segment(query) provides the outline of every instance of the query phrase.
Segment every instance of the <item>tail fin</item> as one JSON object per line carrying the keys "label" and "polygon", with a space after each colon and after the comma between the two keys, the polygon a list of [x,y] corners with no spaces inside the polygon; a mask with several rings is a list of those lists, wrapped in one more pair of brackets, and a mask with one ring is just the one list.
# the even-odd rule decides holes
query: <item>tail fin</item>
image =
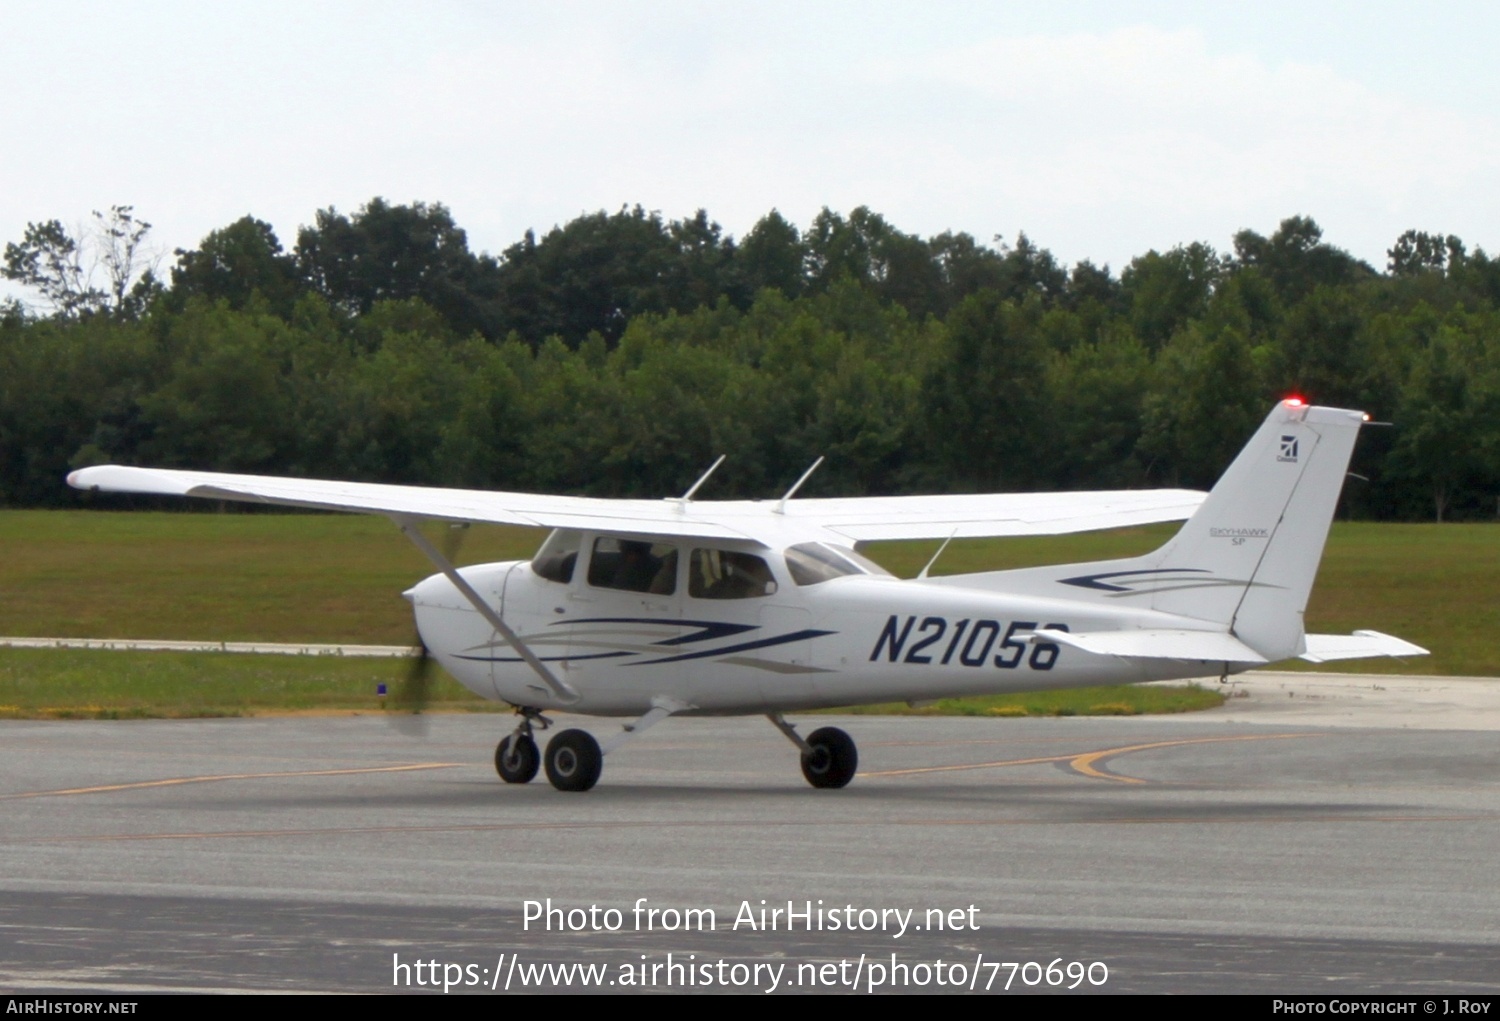
{"label": "tail fin", "polygon": [[1296,399],[1279,403],[1210,492],[1207,499],[1171,540],[1154,552],[1138,558],[954,577],[952,583],[1091,601],[1122,608],[1150,609],[1203,623],[1206,631],[1227,631],[1269,662],[1297,656],[1304,651],[1303,616],[1360,426],[1368,419],[1362,412],[1307,406]]}
{"label": "tail fin", "polygon": [[1302,652],[1303,616],[1359,430],[1368,417],[1361,412],[1308,406],[1294,399],[1279,403],[1212,490],[1207,500],[1172,540],[1151,556],[1161,579],[1150,601],[1153,609],[1224,625],[1245,643],[1273,662]]}

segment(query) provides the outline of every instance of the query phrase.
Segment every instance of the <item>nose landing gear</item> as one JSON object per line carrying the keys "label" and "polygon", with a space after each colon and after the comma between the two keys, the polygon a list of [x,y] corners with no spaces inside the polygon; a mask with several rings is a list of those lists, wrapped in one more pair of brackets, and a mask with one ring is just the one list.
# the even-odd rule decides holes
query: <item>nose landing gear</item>
{"label": "nose landing gear", "polygon": [[533,735],[533,720],[540,724],[541,729],[547,729],[551,722],[537,710],[526,708],[517,709],[523,720],[514,732],[506,736],[497,747],[495,755],[495,766],[498,774],[507,783],[527,783],[535,778],[541,763],[541,757]]}

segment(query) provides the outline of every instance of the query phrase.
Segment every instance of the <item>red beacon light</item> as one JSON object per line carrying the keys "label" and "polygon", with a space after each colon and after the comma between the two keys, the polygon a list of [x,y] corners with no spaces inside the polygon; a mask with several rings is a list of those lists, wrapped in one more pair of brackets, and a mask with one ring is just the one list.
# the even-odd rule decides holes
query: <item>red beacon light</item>
{"label": "red beacon light", "polygon": [[1295,408],[1304,407],[1306,406],[1306,402],[1300,397],[1293,396],[1284,399],[1283,404],[1289,407]]}

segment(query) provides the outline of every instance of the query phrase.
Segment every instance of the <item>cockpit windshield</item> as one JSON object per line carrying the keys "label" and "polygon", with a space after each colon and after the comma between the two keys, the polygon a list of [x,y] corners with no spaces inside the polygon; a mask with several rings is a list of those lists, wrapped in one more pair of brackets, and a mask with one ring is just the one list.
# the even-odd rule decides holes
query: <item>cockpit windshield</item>
{"label": "cockpit windshield", "polygon": [[541,577],[551,581],[565,584],[571,581],[582,543],[582,532],[570,529],[556,529],[548,537],[531,562],[532,570]]}
{"label": "cockpit windshield", "polygon": [[813,542],[796,545],[786,550],[784,555],[788,569],[795,583],[800,586],[812,586],[835,578],[853,575],[892,576],[885,569],[850,549],[834,547],[824,543]]}

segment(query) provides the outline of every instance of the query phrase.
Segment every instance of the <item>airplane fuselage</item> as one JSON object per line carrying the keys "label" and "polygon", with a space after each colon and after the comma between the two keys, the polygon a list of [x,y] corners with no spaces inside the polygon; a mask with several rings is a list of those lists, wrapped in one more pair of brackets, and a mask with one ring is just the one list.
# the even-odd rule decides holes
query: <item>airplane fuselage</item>
{"label": "airplane fuselage", "polygon": [[769,556],[775,575],[774,591],[744,599],[698,599],[679,591],[666,595],[593,587],[581,576],[563,584],[540,577],[526,561],[464,567],[463,576],[496,607],[532,650],[579,693],[579,701],[563,706],[518,655],[441,575],[434,575],[410,591],[423,640],[447,670],[477,695],[537,709],[562,708],[598,715],[639,715],[665,697],[703,714],[744,714],[1192,677],[1221,672],[1223,663],[1143,663],[1027,639],[1036,628],[1080,632],[1182,626],[1181,618],[1140,609],[1117,609],[1062,599],[1011,596],[976,588],[872,575],[840,577],[800,587]]}

